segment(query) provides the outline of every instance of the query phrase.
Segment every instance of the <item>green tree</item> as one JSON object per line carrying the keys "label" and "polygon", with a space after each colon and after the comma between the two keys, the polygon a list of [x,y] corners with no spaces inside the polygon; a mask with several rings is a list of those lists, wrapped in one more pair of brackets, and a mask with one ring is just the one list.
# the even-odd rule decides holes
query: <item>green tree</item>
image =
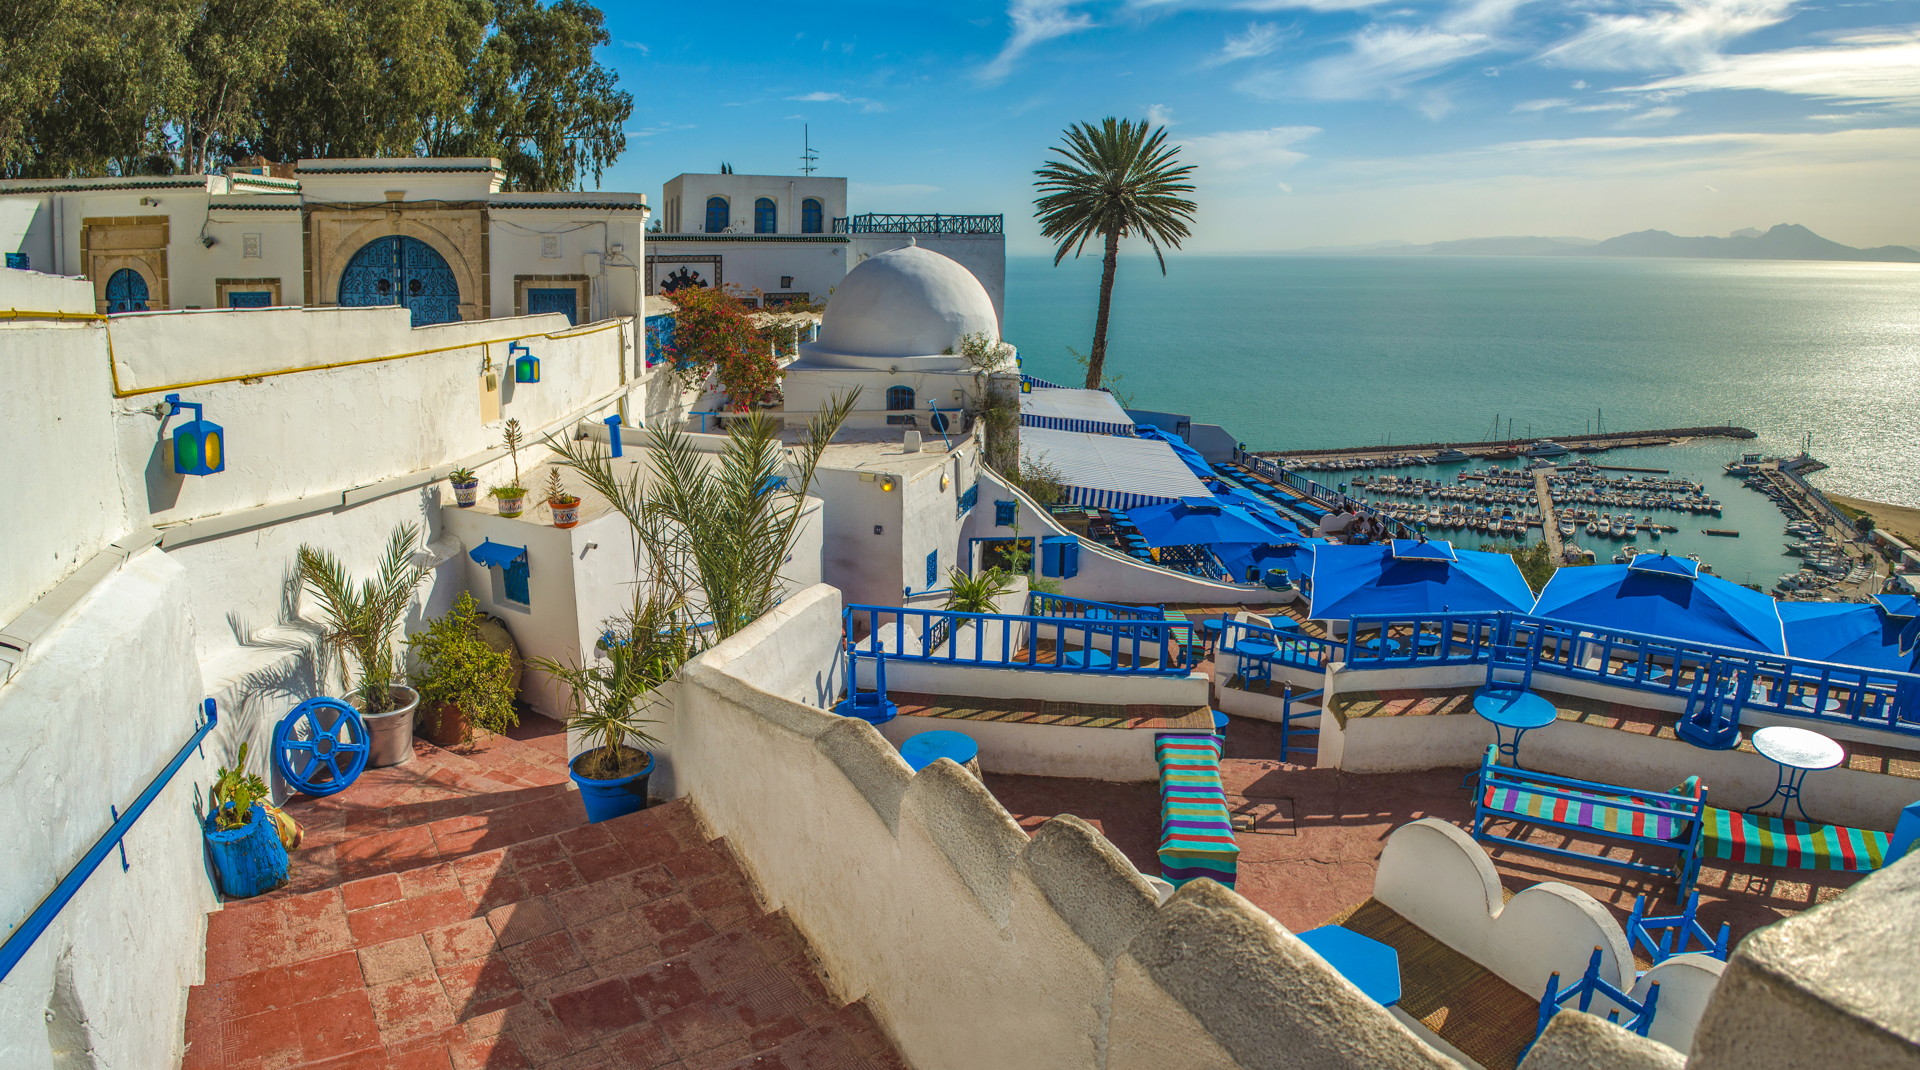
{"label": "green tree", "polygon": [[258,138],[261,130],[258,94],[284,72],[295,27],[311,13],[311,0],[222,0],[202,4],[184,42],[183,52],[188,74],[175,116],[181,169],[189,174],[213,171],[222,155],[230,158],[233,144]]}
{"label": "green tree", "polygon": [[1087,361],[1086,388],[1099,389],[1104,373],[1111,302],[1120,239],[1131,236],[1145,237],[1166,274],[1162,245],[1178,248],[1198,206],[1183,196],[1195,189],[1187,180],[1195,168],[1178,163],[1178,146],[1167,145],[1165,128],[1108,116],[1100,125],[1077,123],[1063,131],[1064,143],[1049,150],[1061,158],[1049,161],[1035,172],[1042,195],[1034,201],[1043,236],[1056,241],[1056,267],[1070,252],[1077,257],[1096,237],[1104,243],[1103,265],[1094,337]]}

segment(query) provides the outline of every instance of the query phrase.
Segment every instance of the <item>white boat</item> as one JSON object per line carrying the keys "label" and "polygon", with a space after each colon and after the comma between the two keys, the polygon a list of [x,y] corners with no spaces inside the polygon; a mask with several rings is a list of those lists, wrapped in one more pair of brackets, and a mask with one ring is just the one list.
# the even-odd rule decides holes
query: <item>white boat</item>
{"label": "white boat", "polygon": [[1599,535],[1610,537],[1613,533],[1612,520],[1611,516],[1603,515],[1599,520]]}
{"label": "white boat", "polygon": [[1559,456],[1569,452],[1568,448],[1550,440],[1543,440],[1536,443],[1525,452],[1530,456],[1537,457]]}
{"label": "white boat", "polygon": [[1586,523],[1584,530],[1587,534],[1592,535],[1597,533],[1597,523],[1591,520]]}
{"label": "white boat", "polygon": [[1561,521],[1558,526],[1560,534],[1564,537],[1569,537],[1575,534],[1576,530],[1576,526],[1574,522],[1570,521]]}

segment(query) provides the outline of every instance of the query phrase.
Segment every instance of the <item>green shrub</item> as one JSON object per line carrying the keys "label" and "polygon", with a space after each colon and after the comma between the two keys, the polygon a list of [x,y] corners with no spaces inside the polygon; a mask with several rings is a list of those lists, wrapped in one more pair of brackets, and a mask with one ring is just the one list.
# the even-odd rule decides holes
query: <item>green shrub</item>
{"label": "green shrub", "polygon": [[480,631],[478,606],[470,593],[462,591],[448,614],[430,622],[424,630],[407,637],[406,643],[416,656],[417,666],[410,679],[420,696],[423,710],[442,702],[464,711],[468,726],[497,734],[518,725],[519,719],[513,700],[511,655],[491,648]]}

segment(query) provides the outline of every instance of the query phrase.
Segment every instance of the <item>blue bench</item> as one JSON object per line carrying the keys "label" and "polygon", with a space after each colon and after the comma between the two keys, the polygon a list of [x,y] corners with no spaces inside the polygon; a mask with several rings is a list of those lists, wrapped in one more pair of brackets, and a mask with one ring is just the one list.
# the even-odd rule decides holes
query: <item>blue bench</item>
{"label": "blue bench", "polygon": [[[1539,773],[1498,764],[1498,747],[1489,745],[1478,773],[1472,834],[1477,841],[1676,878],[1682,890],[1691,888],[1698,877],[1707,792],[1696,776],[1670,792],[1642,790]],[[1590,838],[1671,849],[1679,854],[1676,865],[1666,866],[1587,853],[1535,843],[1489,831],[1490,822],[1508,821],[1575,832]]]}

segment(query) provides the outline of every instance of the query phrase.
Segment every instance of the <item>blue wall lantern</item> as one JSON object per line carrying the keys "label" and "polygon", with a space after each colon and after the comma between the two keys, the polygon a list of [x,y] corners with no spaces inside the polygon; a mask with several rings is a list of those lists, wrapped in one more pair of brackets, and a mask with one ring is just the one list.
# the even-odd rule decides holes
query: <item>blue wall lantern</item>
{"label": "blue wall lantern", "polygon": [[173,466],[176,473],[186,475],[209,475],[223,471],[225,466],[224,431],[220,425],[203,420],[202,404],[183,402],[178,394],[167,394],[164,400],[170,407],[169,416],[191,409],[194,418],[177,426],[173,436]]}
{"label": "blue wall lantern", "polygon": [[529,347],[521,343],[516,342],[509,345],[509,356],[512,360],[514,380],[515,384],[530,384],[540,382],[540,360],[531,354]]}

